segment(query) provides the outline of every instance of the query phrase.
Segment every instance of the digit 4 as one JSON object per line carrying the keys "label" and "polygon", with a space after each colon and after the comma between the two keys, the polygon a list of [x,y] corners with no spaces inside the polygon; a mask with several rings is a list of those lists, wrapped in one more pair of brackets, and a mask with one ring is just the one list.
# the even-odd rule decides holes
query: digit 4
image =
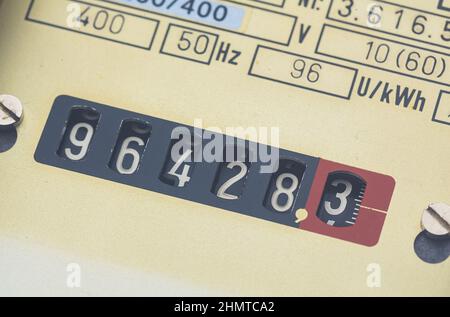
{"label": "digit 4", "polygon": [[77,19],[77,21],[81,22],[85,27],[89,24],[89,17],[87,16],[83,19],[84,16],[88,13],[91,8],[91,7],[88,6],[83,10]]}
{"label": "digit 4", "polygon": [[185,187],[185,185],[189,182],[191,178],[189,176],[188,177],[191,166],[187,164],[184,164],[183,169],[181,174],[178,174],[177,172],[181,166],[185,161],[191,154],[193,150],[189,150],[184,153],[183,154],[173,166],[168,173],[170,175],[177,177],[179,181],[178,183],[178,187]]}

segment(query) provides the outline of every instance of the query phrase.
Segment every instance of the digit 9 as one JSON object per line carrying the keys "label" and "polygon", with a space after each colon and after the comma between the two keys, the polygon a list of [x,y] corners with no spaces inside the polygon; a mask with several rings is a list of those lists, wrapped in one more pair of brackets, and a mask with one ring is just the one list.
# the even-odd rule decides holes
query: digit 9
{"label": "digit 9", "polygon": [[80,106],[76,106],[71,111],[65,129],[64,135],[57,152],[59,156],[74,161],[81,161],[87,156],[101,115],[93,108]]}

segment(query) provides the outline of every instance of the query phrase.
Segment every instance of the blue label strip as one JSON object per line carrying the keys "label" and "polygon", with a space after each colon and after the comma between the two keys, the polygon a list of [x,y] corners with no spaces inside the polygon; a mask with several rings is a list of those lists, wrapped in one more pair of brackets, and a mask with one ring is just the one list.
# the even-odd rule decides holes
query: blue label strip
{"label": "blue label strip", "polygon": [[109,2],[114,2],[125,5],[152,12],[156,12],[198,22],[231,30],[237,30],[241,27],[245,14],[245,8],[235,5],[231,5],[221,2],[206,0],[120,0],[109,0]]}

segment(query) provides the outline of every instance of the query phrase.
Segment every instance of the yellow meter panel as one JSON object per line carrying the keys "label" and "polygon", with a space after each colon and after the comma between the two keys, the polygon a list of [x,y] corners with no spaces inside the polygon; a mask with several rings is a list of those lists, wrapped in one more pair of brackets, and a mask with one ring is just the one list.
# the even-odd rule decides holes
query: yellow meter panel
{"label": "yellow meter panel", "polygon": [[447,1],[313,0],[0,0],[0,262],[0,295],[110,295],[343,296],[450,296],[450,5]]}

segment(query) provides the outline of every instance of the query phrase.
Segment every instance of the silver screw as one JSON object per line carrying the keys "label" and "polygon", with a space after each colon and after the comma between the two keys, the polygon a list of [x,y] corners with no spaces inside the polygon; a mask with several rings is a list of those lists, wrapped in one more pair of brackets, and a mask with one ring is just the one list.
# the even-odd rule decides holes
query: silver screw
{"label": "silver screw", "polygon": [[450,206],[446,204],[442,203],[433,203],[423,212],[422,219],[422,227],[429,233],[433,236],[438,237],[445,237],[450,235]]}
{"label": "silver screw", "polygon": [[14,127],[18,126],[21,122],[23,118],[23,107],[19,99],[13,96],[9,95],[0,95],[0,128],[7,128]]}

